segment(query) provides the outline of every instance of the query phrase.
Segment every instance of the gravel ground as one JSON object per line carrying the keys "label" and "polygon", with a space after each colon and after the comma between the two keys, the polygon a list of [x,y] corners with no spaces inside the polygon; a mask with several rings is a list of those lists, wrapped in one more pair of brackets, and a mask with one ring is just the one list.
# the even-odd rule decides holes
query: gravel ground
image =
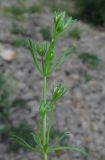
{"label": "gravel ground", "polygon": [[[71,88],[69,92],[62,99],[57,105],[56,112],[58,119],[55,114],[53,125],[57,127],[63,131],[70,132],[69,138],[70,144],[85,147],[94,158],[95,159],[101,155],[105,155],[105,67],[104,63],[105,59],[105,32],[83,23],[79,20],[75,25],[81,30],[81,34],[80,39],[77,40],[69,37],[59,41],[57,45],[57,51],[60,52],[62,48],[70,47],[71,46],[76,46],[77,54],[73,54],[62,66],[61,68],[48,79],[48,89],[51,90],[51,84],[54,84],[55,81],[61,81],[67,86]],[[19,97],[23,98],[27,100],[27,104],[26,108],[16,108],[13,115],[11,115],[11,119],[14,125],[18,125],[20,121],[26,120],[34,126],[34,116],[38,111],[38,104],[41,93],[42,84],[42,80],[37,74],[34,67],[32,58],[28,49],[24,48],[25,47],[14,48],[11,44],[14,38],[21,38],[26,39],[30,37],[37,41],[44,40],[40,32],[39,32],[42,26],[50,26],[50,19],[52,15],[51,11],[46,8],[42,8],[42,10],[38,13],[33,14],[28,18],[25,19],[24,22],[20,21],[0,15],[0,44],[7,49],[13,49],[16,53],[16,58],[11,62],[7,62],[0,57],[0,66],[3,71],[8,71],[13,79],[17,82],[16,87],[15,94]],[[42,159],[38,155],[21,150],[17,153],[7,152],[6,143],[0,143],[0,160],[28,160]],[[101,67],[97,69],[91,69],[88,65],[84,65],[78,58],[78,53],[81,52],[90,52],[95,54],[100,57],[101,61]],[[10,32],[12,26],[14,22],[19,26],[24,28],[25,32],[26,31],[24,36],[20,35],[15,35]],[[80,157],[77,153],[71,154],[65,154],[57,158],[63,160],[75,159],[76,160]],[[16,1],[12,0],[9,2],[0,0],[0,6],[10,6],[16,3]],[[90,81],[87,82],[85,79],[84,73],[88,73],[92,77]],[[53,154],[53,160],[56,160],[56,156]],[[48,91],[48,96],[50,99],[50,91]]]}

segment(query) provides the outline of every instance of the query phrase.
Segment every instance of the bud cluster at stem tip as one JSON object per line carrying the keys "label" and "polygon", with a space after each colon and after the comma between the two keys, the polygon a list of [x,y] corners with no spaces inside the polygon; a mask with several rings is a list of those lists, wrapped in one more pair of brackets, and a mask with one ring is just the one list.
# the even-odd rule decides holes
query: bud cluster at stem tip
{"label": "bud cluster at stem tip", "polygon": [[66,16],[65,12],[63,12],[57,11],[59,12],[55,12],[54,16],[53,29],[53,39],[54,39],[58,38],[59,34],[66,30],[70,25],[70,28],[73,23],[74,21],[72,18],[72,17],[66,19],[65,16]]}
{"label": "bud cluster at stem tip", "polygon": [[[59,68],[59,67],[64,61],[69,54],[67,53],[60,54],[59,58],[55,57],[56,46],[56,42],[59,37],[63,31],[64,32],[68,27],[70,29],[72,25],[74,22],[74,20],[72,20],[72,17],[68,18],[66,18],[66,16],[65,12],[63,12],[57,11],[59,12],[55,12],[53,19],[52,32],[51,42],[49,44],[46,42],[36,43],[36,44],[31,40],[29,40],[29,43],[31,51],[34,61],[34,63],[38,72],[39,72],[41,76],[46,77],[47,77],[54,71]],[[71,53],[71,52],[72,51],[68,52]]]}

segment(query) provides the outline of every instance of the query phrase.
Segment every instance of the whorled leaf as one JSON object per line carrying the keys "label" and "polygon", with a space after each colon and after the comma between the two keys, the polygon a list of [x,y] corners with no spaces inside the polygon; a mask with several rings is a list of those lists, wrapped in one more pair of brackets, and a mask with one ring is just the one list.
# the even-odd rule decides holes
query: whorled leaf
{"label": "whorled leaf", "polygon": [[89,155],[85,152],[85,150],[75,146],[58,146],[60,147],[49,148],[48,152],[52,153],[50,152],[61,151],[68,151],[66,150],[72,151],[76,151],[81,153],[79,154],[81,154],[87,158],[88,159],[89,159]]}
{"label": "whorled leaf", "polygon": [[39,149],[41,153],[42,147],[43,149],[40,137],[38,134],[36,135],[33,133],[31,133],[31,135],[33,138],[33,139],[39,148]]}
{"label": "whorled leaf", "polygon": [[12,135],[11,137],[14,141],[18,143],[25,148],[30,150],[33,151],[39,152],[39,151],[26,142],[24,139],[15,135]]}
{"label": "whorled leaf", "polygon": [[57,101],[66,93],[67,89],[60,83],[58,83],[54,88],[53,86],[52,93],[52,101],[56,102]]}
{"label": "whorled leaf", "polygon": [[48,74],[49,75],[50,74],[59,68],[62,64],[70,55],[71,54],[73,53],[74,49],[75,48],[72,48],[63,53],[55,60],[54,61],[54,62],[49,69]]}
{"label": "whorled leaf", "polygon": [[64,138],[68,136],[69,133],[66,133],[64,134],[58,138],[56,140],[53,146],[55,146],[59,144],[63,139],[64,141]]}
{"label": "whorled leaf", "polygon": [[42,75],[41,67],[40,66],[37,59],[35,46],[34,42],[31,40],[29,40],[29,43],[32,55],[34,62],[35,65],[39,73]]}
{"label": "whorled leaf", "polygon": [[53,109],[53,104],[50,102],[48,102],[45,104],[42,103],[40,107],[40,114],[42,118],[45,114],[48,114],[46,113]]}

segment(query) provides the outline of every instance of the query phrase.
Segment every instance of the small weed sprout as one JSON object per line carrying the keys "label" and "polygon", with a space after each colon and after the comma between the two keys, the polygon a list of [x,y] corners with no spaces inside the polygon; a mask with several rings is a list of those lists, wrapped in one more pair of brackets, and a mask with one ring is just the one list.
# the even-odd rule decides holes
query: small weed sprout
{"label": "small weed sprout", "polygon": [[[10,85],[11,80],[13,84],[14,82],[10,78],[7,71],[5,74],[0,71],[0,121],[2,121],[2,120],[5,116],[5,121],[7,117],[8,119],[8,117],[10,113],[10,107],[12,104],[13,99],[14,99],[13,94],[9,94],[12,93],[14,92],[14,90],[13,86]],[[12,96],[13,98],[11,98]]]}
{"label": "small weed sprout", "polygon": [[[15,141],[19,143],[26,148],[32,151],[41,153],[43,156],[44,160],[48,160],[48,155],[53,152],[69,150],[71,151],[75,151],[79,152],[85,156],[87,156],[87,153],[82,149],[78,147],[72,146],[59,145],[59,142],[68,134],[65,134],[57,139],[53,145],[51,145],[51,132],[52,126],[53,112],[55,108],[56,103],[64,94],[67,91],[62,84],[57,84],[52,90],[52,97],[51,101],[48,101],[46,96],[47,94],[47,79],[49,75],[61,66],[61,65],[68,57],[72,52],[73,50],[72,48],[63,53],[57,58],[55,58],[55,51],[56,43],[61,34],[62,33],[72,26],[74,22],[74,20],[72,20],[72,17],[66,19],[65,16],[65,12],[63,12],[57,11],[59,12],[55,12],[53,19],[52,35],[50,44],[48,46],[48,44],[44,42],[38,43],[35,44],[32,40],[29,40],[30,47],[34,62],[36,69],[43,79],[43,88],[41,101],[39,109],[39,116],[37,128],[37,133],[35,134],[31,133],[31,135],[34,142],[35,140],[36,146],[34,147],[27,142],[24,138],[21,138],[15,135],[12,136]],[[47,116],[49,112],[50,116]],[[48,117],[49,119],[47,124],[47,121]]]}
{"label": "small weed sprout", "polygon": [[42,28],[40,29],[40,33],[41,33],[44,40],[49,41],[51,40],[51,33],[49,29],[49,27],[44,27],[46,28]]}
{"label": "small weed sprout", "polygon": [[8,138],[9,140],[10,135],[18,133],[19,136],[24,137],[24,139],[27,139],[28,136],[28,142],[30,142],[29,134],[27,134],[33,131],[33,130],[30,125],[29,125],[25,121],[23,125],[23,121],[18,127],[14,127],[14,125],[12,121],[11,120],[11,115],[13,115],[14,111],[15,108],[19,107],[23,106],[22,107],[26,106],[26,101],[21,98],[16,97],[15,93],[16,85],[17,87],[17,82],[13,79],[10,77],[9,72],[5,71],[5,73],[2,71],[0,71],[0,142],[5,142],[7,144],[7,143],[10,144],[6,147],[10,150],[16,151],[20,149],[21,146],[20,145],[13,142],[12,143],[8,143]]}
{"label": "small weed sprout", "polygon": [[72,29],[69,33],[69,36],[72,38],[76,39],[80,39],[80,37],[81,31],[77,28]]}
{"label": "small weed sprout", "polygon": [[96,55],[91,53],[83,52],[84,53],[80,53],[78,57],[84,64],[86,64],[92,68],[92,69],[96,69],[100,67],[101,59]]}

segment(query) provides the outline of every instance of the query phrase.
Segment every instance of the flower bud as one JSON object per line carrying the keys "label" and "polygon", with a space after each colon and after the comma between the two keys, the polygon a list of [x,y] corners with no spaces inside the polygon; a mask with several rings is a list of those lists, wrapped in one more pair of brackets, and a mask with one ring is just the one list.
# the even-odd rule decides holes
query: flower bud
{"label": "flower bud", "polygon": [[37,43],[36,46],[37,51],[40,56],[44,56],[47,50],[47,43],[45,42],[40,42],[42,43]]}
{"label": "flower bud", "polygon": [[58,84],[53,88],[52,93],[52,97],[53,101],[57,102],[55,101],[59,100],[59,98],[63,96],[67,90],[64,86],[61,85],[63,84]]}
{"label": "flower bud", "polygon": [[65,12],[63,12],[57,11],[59,12],[55,12],[54,19],[54,25],[53,32],[53,36],[55,39],[58,38],[59,34],[66,30],[70,25],[71,27],[74,21],[73,22],[72,17],[68,18],[65,18]]}

